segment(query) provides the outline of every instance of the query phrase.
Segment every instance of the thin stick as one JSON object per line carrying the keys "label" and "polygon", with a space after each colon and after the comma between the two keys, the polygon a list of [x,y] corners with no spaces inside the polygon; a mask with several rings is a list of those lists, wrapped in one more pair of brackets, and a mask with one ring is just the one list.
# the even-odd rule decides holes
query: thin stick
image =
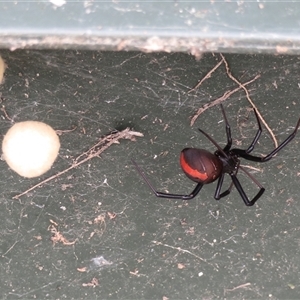
{"label": "thin stick", "polygon": [[246,86],[244,85],[235,78],[230,71],[228,63],[223,55],[220,52],[220,55],[225,64],[227,74],[229,77],[231,79],[236,83],[245,91],[247,99],[250,103],[252,107],[256,110],[259,117],[266,128],[271,136],[271,137],[273,140],[276,149],[278,147],[278,143],[276,138],[272,131],[262,116],[254,103],[250,97],[248,90],[244,87]]}
{"label": "thin stick", "polygon": [[198,82],[196,86],[189,90],[188,93],[189,93],[196,90],[198,88],[200,87],[198,86],[202,86],[201,85],[206,79],[210,78],[212,73],[223,63],[223,59],[212,69]]}
{"label": "thin stick", "polygon": [[[212,107],[221,103],[231,96],[233,94],[243,88],[240,86],[230,91],[226,91],[222,96],[210,102],[205,104],[200,108],[198,110],[194,116],[192,118],[190,124],[192,126],[200,115],[206,110],[211,107]],[[242,84],[244,86],[248,85],[253,82],[258,78],[260,77],[260,75],[256,75],[253,79]]]}
{"label": "thin stick", "polygon": [[[77,160],[83,156],[82,154],[77,157],[72,165],[64,170],[52,176],[51,176],[21,193],[13,197],[13,199],[18,199],[22,196],[48,182],[58,177],[75,168],[93,158],[99,155],[109,148],[112,144],[116,143],[121,139],[134,139],[135,136],[140,137],[144,135],[139,132],[131,131],[127,127],[125,130],[112,133],[106,136],[99,141],[96,145],[92,146],[89,150],[84,153],[84,158]],[[101,146],[101,147],[95,150],[95,148]]]}
{"label": "thin stick", "polygon": [[226,292],[230,292],[241,288],[245,288],[252,285],[250,284],[252,283],[247,282],[249,283],[242,284],[231,289],[226,289],[224,290],[224,294],[226,294]]}
{"label": "thin stick", "polygon": [[7,119],[12,122],[13,121],[12,118],[8,117],[10,116],[8,115],[4,105],[2,105],[1,111],[2,111]]}
{"label": "thin stick", "polygon": [[263,169],[252,167],[254,166],[246,165],[242,165],[240,166],[245,167],[251,170],[259,172],[263,172]]}
{"label": "thin stick", "polygon": [[183,249],[180,247],[176,247],[156,241],[152,241],[155,245],[159,245],[170,248],[176,250],[180,252],[187,253],[206,263],[213,266],[215,268],[213,265],[206,260],[199,256],[195,254],[188,250],[184,249]]}

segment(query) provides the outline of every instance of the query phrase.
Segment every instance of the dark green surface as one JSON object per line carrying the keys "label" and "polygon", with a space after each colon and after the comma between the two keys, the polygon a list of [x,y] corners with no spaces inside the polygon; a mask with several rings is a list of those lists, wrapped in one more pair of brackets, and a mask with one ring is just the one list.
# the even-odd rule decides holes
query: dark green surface
{"label": "dark green surface", "polygon": [[107,50],[135,50],[149,52],[161,51],[172,52],[187,52],[198,55],[202,52],[262,53],[300,54],[299,22],[300,16],[300,6],[298,1],[289,1],[285,0],[277,1],[270,0],[258,1],[189,1],[181,0],[171,1],[167,0],[155,1],[128,1],[124,0],[112,1],[80,1],[63,0],[35,1],[20,0],[16,1],[1,1],[0,6],[0,47],[12,49],[25,48],[59,48]]}
{"label": "dark green surface", "polygon": [[[62,170],[72,163],[72,159],[88,149],[103,135],[116,128],[130,127],[146,135],[135,142],[124,141],[111,147],[103,155],[56,179],[16,201],[11,198],[43,179],[24,179],[15,174],[2,162],[0,187],[1,191],[1,231],[0,235],[1,269],[1,299],[31,298],[44,299],[163,299],[209,299],[224,298],[296,299],[300,297],[299,275],[300,271],[299,168],[299,145],[300,135],[271,161],[263,165],[242,161],[260,170],[250,172],[266,187],[266,192],[253,208],[246,207],[235,190],[220,202],[213,200],[215,184],[205,186],[197,198],[189,202],[165,200],[154,197],[131,165],[130,158],[134,158],[146,169],[157,189],[175,192],[190,192],[195,185],[181,173],[177,155],[186,146],[199,147],[214,151],[214,147],[197,131],[198,126],[210,134],[223,146],[225,142],[224,125],[219,107],[214,107],[203,113],[192,128],[189,124],[190,118],[198,108],[236,86],[226,75],[224,67],[219,68],[195,93],[186,94],[218,61],[219,57],[208,54],[198,61],[186,54],[143,54],[135,52],[21,51],[10,52],[1,51],[8,65],[5,83],[1,86],[2,104],[14,122],[31,119],[45,122],[60,130],[71,129],[75,124],[76,130],[62,135],[60,156],[51,170],[43,178]],[[262,75],[249,88],[252,98],[279,140],[284,140],[295,126],[299,116],[299,57],[226,55],[233,74],[244,82],[258,74]],[[243,92],[232,95],[224,104],[233,131],[234,143],[245,149],[255,134],[255,120]],[[76,240],[75,245],[51,244],[50,219],[58,224],[58,230],[70,241]],[[259,155],[268,153],[274,146],[265,130],[254,152]],[[112,265],[97,268],[91,260],[101,256]],[[247,178],[240,176],[246,191],[250,194],[255,192],[255,188]],[[13,125],[2,113],[1,136]],[[95,288],[81,286],[97,277],[99,284]],[[100,215],[105,223],[94,224],[94,219]],[[77,268],[87,267],[88,272],[79,272]],[[108,213],[117,213],[114,219],[109,218]]]}

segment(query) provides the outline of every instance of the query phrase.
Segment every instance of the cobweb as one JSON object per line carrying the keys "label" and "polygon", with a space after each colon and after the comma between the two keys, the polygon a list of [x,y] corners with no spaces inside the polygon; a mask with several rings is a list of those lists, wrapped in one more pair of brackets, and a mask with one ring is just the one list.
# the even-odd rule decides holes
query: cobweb
{"label": "cobweb", "polygon": [[[226,142],[222,115],[218,107],[212,107],[200,116],[193,127],[189,125],[190,119],[199,107],[221,96],[224,92],[235,88],[236,84],[227,77],[224,67],[220,67],[194,93],[187,93],[219,62],[219,55],[206,54],[197,62],[193,56],[185,54],[147,54],[131,52],[48,51],[20,50],[13,52],[2,51],[2,55],[8,65],[1,91],[2,118],[1,131],[3,136],[14,122],[29,120],[42,121],[61,131],[61,151],[58,159],[50,171],[39,179],[24,179],[15,174],[2,162],[0,185],[1,189],[1,298],[102,299],[164,299],[267,298],[295,298],[299,287],[299,213],[297,184],[299,180],[298,137],[273,160],[264,165],[242,162],[248,169],[266,188],[265,194],[253,208],[246,208],[235,189],[228,197],[218,202],[213,199],[215,184],[205,186],[197,198],[190,202],[174,201],[154,197],[132,167],[130,159],[134,158],[146,171],[157,189],[177,193],[189,193],[195,186],[181,173],[178,163],[178,153],[185,147],[198,147],[213,151],[214,147],[196,129],[201,127],[223,146]],[[232,72],[242,83],[260,74],[260,78],[248,87],[250,94],[280,142],[291,132],[299,116],[299,62],[298,57],[227,55]],[[11,198],[40,181],[70,166],[73,159],[88,149],[104,135],[127,127],[143,132],[145,136],[135,142],[126,140],[112,146],[100,156],[15,200]],[[247,148],[256,131],[255,119],[243,92],[239,91],[230,97],[224,104],[233,133],[234,143],[240,148]],[[273,142],[265,131],[255,151],[258,156],[273,150]],[[246,192],[252,195],[256,190],[250,181],[241,175],[240,177]]]}

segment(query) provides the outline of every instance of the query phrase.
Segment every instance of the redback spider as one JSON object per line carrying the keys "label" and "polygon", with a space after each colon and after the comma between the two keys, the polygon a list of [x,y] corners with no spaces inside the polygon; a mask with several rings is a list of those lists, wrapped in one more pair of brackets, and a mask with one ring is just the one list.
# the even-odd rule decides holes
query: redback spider
{"label": "redback spider", "polygon": [[[156,197],[187,200],[193,199],[200,191],[204,184],[211,183],[218,179],[216,190],[214,195],[214,199],[218,200],[226,196],[230,193],[234,184],[244,202],[248,206],[252,206],[261,197],[265,190],[263,186],[250,174],[241,166],[239,157],[251,161],[263,163],[268,161],[291,141],[296,135],[300,122],[300,117],[295,128],[291,134],[276,148],[267,155],[262,157],[250,155],[258,141],[260,137],[262,130],[258,115],[255,109],[254,110],[258,126],[258,129],[253,140],[250,145],[246,150],[235,148],[231,150],[232,144],[231,130],[223,106],[221,105],[222,114],[224,119],[227,138],[227,145],[222,149],[215,140],[202,130],[198,129],[205,136],[215,145],[218,150],[213,154],[206,150],[194,148],[186,148],[181,151],[180,160],[181,168],[188,178],[197,183],[193,191],[187,195],[175,194],[160,192],[156,191],[144,172],[133,159],[132,161],[138,172],[150,188]],[[238,179],[237,174],[240,169],[259,187],[259,191],[252,200],[249,200]],[[230,175],[232,182],[228,189],[223,192],[221,190],[223,183],[224,177],[226,173]]]}

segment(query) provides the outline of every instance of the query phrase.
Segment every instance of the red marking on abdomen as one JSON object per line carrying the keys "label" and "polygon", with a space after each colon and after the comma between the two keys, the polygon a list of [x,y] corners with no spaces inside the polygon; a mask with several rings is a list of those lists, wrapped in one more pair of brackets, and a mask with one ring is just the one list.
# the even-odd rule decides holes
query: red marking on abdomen
{"label": "red marking on abdomen", "polygon": [[205,181],[208,177],[207,173],[202,173],[195,169],[191,168],[189,164],[185,161],[183,152],[182,154],[181,152],[180,161],[180,163],[183,170],[188,176],[192,177],[201,181],[205,182]]}

